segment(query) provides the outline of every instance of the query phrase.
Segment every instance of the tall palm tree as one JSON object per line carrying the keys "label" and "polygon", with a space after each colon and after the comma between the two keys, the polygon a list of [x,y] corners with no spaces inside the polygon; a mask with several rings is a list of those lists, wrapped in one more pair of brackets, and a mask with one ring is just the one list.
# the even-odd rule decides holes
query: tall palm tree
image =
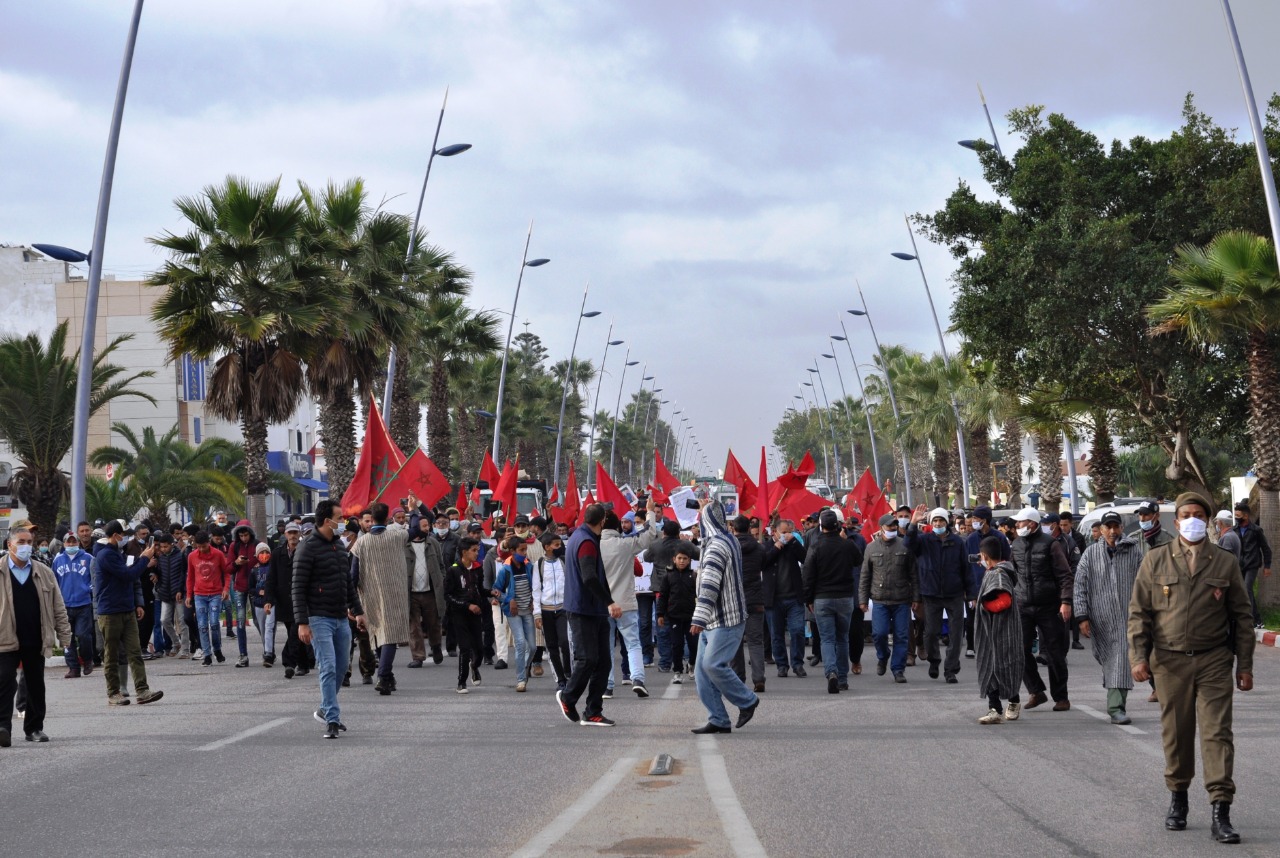
{"label": "tall palm tree", "polygon": [[1109,427],[1108,414],[1105,409],[1099,408],[1092,412],[1092,436],[1090,470],[1091,483],[1098,502],[1114,501],[1119,474],[1118,463]]}
{"label": "tall palm tree", "polygon": [[138,498],[137,494],[117,474],[110,480],[94,475],[88,475],[86,479],[85,510],[87,520],[132,519],[144,505]]}
{"label": "tall palm tree", "polygon": [[[68,326],[64,321],[55,328],[46,346],[38,335],[0,337],[0,439],[6,443],[20,463],[11,480],[13,494],[25,506],[32,521],[46,533],[53,533],[62,501],[69,489],[69,480],[59,467],[72,448],[79,351],[66,354]],[[141,379],[154,376],[149,369],[129,375],[127,369],[110,362],[118,348],[133,337],[127,335],[115,338],[95,355],[91,377],[90,414],[95,414],[107,403],[126,396],[137,396],[155,404],[153,397],[130,387]]]}
{"label": "tall palm tree", "polygon": [[[453,439],[457,442],[453,447],[453,472],[460,481],[473,482],[477,477],[484,454],[492,437],[493,422],[476,414],[476,410],[485,410],[495,401],[501,367],[501,355],[490,354],[461,365],[450,388],[453,416]],[[444,468],[444,463],[436,460],[439,467]]]}
{"label": "tall palm tree", "polygon": [[205,405],[216,416],[241,423],[246,456],[245,477],[250,521],[263,533],[267,524],[265,501],[270,472],[267,463],[267,426],[291,417],[306,392],[303,358],[312,352],[338,308],[323,263],[299,248],[305,237],[306,209],[301,199],[280,194],[280,180],[259,184],[230,176],[220,185],[208,185],[199,196],[179,198],[175,204],[186,223],[184,234],[166,233],[149,241],[170,253],[164,266],[148,278],[148,284],[165,288],[151,315],[175,362],[183,355],[216,359]]}
{"label": "tall palm tree", "polygon": [[1280,485],[1280,372],[1271,334],[1280,326],[1280,272],[1271,240],[1239,230],[1220,233],[1203,249],[1190,244],[1179,247],[1171,272],[1174,282],[1163,298],[1147,309],[1157,335],[1180,331],[1194,341],[1212,345],[1240,333],[1246,337],[1249,391],[1249,430],[1260,495],[1260,524],[1273,540],[1280,536],[1280,501],[1276,498]]}
{"label": "tall palm tree", "polygon": [[418,321],[421,344],[414,349],[413,360],[422,364],[430,378],[427,409],[427,430],[428,450],[433,460],[442,467],[448,466],[453,454],[453,441],[450,423],[451,382],[463,373],[466,365],[480,358],[494,354],[501,346],[499,334],[500,317],[489,311],[474,311],[467,307],[463,296],[441,295],[431,297],[419,314]]}
{"label": "tall palm tree", "polygon": [[422,271],[405,265],[404,257],[409,235],[409,221],[402,216],[370,209],[362,179],[352,179],[341,185],[330,183],[318,192],[300,182],[300,193],[306,208],[306,248],[321,263],[322,279],[318,285],[331,287],[336,309],[328,318],[328,330],[317,340],[315,349],[306,356],[308,381],[320,404],[320,434],[325,447],[331,496],[340,497],[355,474],[355,390],[385,376],[378,371],[390,343],[404,350],[417,335],[414,312],[421,308]]}

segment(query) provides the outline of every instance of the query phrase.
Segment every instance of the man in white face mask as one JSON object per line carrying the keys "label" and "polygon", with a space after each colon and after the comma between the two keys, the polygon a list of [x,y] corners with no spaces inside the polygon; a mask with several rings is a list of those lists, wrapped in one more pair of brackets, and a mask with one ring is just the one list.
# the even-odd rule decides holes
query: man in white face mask
{"label": "man in white face mask", "polygon": [[1165,821],[1168,830],[1183,830],[1187,824],[1188,803],[1187,790],[1195,770],[1196,728],[1199,719],[1204,783],[1212,804],[1212,836],[1220,843],[1240,843],[1240,836],[1231,824],[1229,810],[1234,797],[1232,711],[1234,690],[1249,691],[1253,686],[1253,656],[1255,644],[1250,603],[1239,564],[1230,552],[1213,545],[1206,539],[1210,504],[1190,491],[1178,496],[1175,505],[1179,539],[1148,552],[1138,571],[1129,610],[1128,630],[1133,680],[1144,682],[1154,674],[1160,693],[1162,736],[1166,761],[1165,780],[1173,798]]}
{"label": "man in white face mask", "polygon": [[1048,662],[1049,682],[1048,690],[1054,701],[1053,711],[1064,711],[1070,709],[1066,655],[1066,622],[1071,619],[1074,594],[1074,577],[1062,544],[1040,528],[1041,514],[1037,509],[1025,507],[1014,516],[1017,537],[1011,545],[1012,561],[1018,574],[1016,585],[1017,601],[1021,614],[1024,649],[1024,681],[1030,696],[1024,708],[1030,710],[1047,702],[1046,687],[1040,676],[1031,646],[1038,633],[1040,652]]}

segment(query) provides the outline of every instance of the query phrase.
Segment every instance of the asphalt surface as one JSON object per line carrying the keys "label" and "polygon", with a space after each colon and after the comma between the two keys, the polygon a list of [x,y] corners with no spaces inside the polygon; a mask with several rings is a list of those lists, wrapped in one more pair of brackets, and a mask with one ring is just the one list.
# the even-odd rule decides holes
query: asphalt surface
{"label": "asphalt surface", "polygon": [[[1198,777],[1193,787],[1189,830],[1164,832],[1165,793],[1157,707],[1138,690],[1131,701],[1132,730],[1119,729],[1085,711],[1106,712],[1100,671],[1089,652],[1070,653],[1072,712],[1034,710],[1015,723],[983,727],[973,660],[964,660],[958,686],[928,679],[923,666],[908,669],[906,686],[875,675],[872,651],[848,693],[828,696],[819,668],[804,679],[771,677],[755,720],[733,735],[698,738],[688,732],[705,719],[693,685],[670,686],[671,674],[649,674],[650,700],[639,700],[623,685],[605,710],[619,725],[609,730],[572,725],[558,713],[550,671],[517,694],[513,671],[483,670],[483,684],[466,696],[455,694],[456,662],[408,671],[403,650],[397,672],[399,691],[387,698],[358,683],[340,695],[348,733],[326,742],[311,714],[319,699],[314,675],[285,681],[282,668],[203,666],[177,658],[148,663],[151,685],[166,694],[155,706],[108,708],[102,676],[63,681],[61,666],[48,667],[50,744],[17,743],[0,751],[0,856],[549,855],[822,856],[826,855],[1057,856],[1280,854],[1280,821],[1269,798],[1280,757],[1275,708],[1280,699],[1280,651],[1259,646],[1254,692],[1236,695],[1237,799],[1232,815],[1245,843],[1227,848],[1209,840],[1209,804]],[[665,752],[677,760],[671,776],[647,776],[650,761]]]}

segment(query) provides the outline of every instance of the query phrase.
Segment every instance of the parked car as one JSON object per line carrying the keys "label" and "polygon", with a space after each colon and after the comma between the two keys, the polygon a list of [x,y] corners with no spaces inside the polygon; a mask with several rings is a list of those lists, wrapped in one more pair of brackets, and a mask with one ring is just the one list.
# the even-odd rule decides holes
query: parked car
{"label": "parked car", "polygon": [[[1139,522],[1136,511],[1139,504],[1149,501],[1155,502],[1155,498],[1119,498],[1118,502],[1101,504],[1084,516],[1076,526],[1077,531],[1088,538],[1092,525],[1100,520],[1104,513],[1114,511],[1121,514],[1124,534],[1131,535],[1140,531]],[[1175,508],[1172,502],[1159,503],[1160,513],[1159,518],[1162,528],[1176,535],[1175,516]]]}

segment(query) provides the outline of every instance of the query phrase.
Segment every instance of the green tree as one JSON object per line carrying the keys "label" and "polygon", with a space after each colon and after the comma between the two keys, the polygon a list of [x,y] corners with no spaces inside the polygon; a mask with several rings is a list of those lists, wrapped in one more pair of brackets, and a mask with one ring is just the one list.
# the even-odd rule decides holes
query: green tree
{"label": "green tree", "polygon": [[303,362],[324,336],[337,307],[324,265],[311,254],[299,252],[307,215],[302,199],[281,195],[279,180],[258,184],[230,176],[220,185],[208,185],[199,196],[178,198],[176,205],[187,226],[183,234],[167,232],[149,242],[168,251],[169,259],[147,282],[166,290],[154,307],[152,317],[175,362],[184,354],[215,361],[205,406],[218,417],[240,422],[244,440],[248,516],[259,533],[266,530],[265,498],[271,473],[267,464],[267,426],[290,418],[307,390]]}
{"label": "green tree", "polygon": [[1141,445],[1156,444],[1167,452],[1170,477],[1185,487],[1206,491],[1206,477],[1194,441],[1237,423],[1244,410],[1243,387],[1233,381],[1233,367],[1241,361],[1243,337],[1208,348],[1181,334],[1152,338],[1143,309],[1163,293],[1174,248],[1189,240],[1201,244],[1226,227],[1244,225],[1261,232],[1266,222],[1253,151],[1197,110],[1188,96],[1181,126],[1166,140],[1134,139],[1107,145],[1066,118],[1035,107],[1012,111],[1008,117],[1023,145],[1007,160],[988,147],[981,153],[984,175],[998,199],[981,199],[963,182],[938,213],[917,218],[931,238],[947,246],[958,261],[953,321],[975,356],[992,361],[1006,390],[1058,384],[1066,397],[1108,409],[1116,418],[1119,434]]}
{"label": "green tree", "polygon": [[1195,342],[1212,349],[1242,334],[1246,339],[1249,408],[1248,425],[1259,490],[1259,523],[1273,539],[1280,538],[1280,375],[1277,367],[1273,333],[1280,325],[1280,271],[1277,266],[1276,249],[1269,239],[1241,231],[1228,231],[1218,235],[1204,249],[1190,244],[1180,247],[1171,270],[1174,282],[1161,299],[1150,306],[1148,313],[1159,335],[1181,332]]}
{"label": "green tree", "polygon": [[412,360],[419,362],[428,375],[427,430],[428,449],[431,457],[443,468],[453,459],[453,436],[449,410],[452,399],[451,383],[462,375],[467,364],[497,352],[501,345],[498,333],[500,318],[492,312],[470,310],[461,296],[444,295],[431,297],[421,312],[417,321],[422,343],[413,350]]}
{"label": "green tree", "polygon": [[[0,439],[6,443],[20,463],[11,480],[12,494],[25,506],[32,521],[46,533],[54,533],[60,507],[69,489],[69,480],[60,465],[72,449],[79,352],[66,354],[68,326],[64,321],[55,328],[46,345],[38,335],[0,337]],[[128,335],[115,338],[94,356],[90,394],[90,416],[109,402],[131,395],[156,403],[152,397],[131,387],[137,381],[155,375],[149,370],[133,373],[110,361],[120,346],[133,338]]]}

